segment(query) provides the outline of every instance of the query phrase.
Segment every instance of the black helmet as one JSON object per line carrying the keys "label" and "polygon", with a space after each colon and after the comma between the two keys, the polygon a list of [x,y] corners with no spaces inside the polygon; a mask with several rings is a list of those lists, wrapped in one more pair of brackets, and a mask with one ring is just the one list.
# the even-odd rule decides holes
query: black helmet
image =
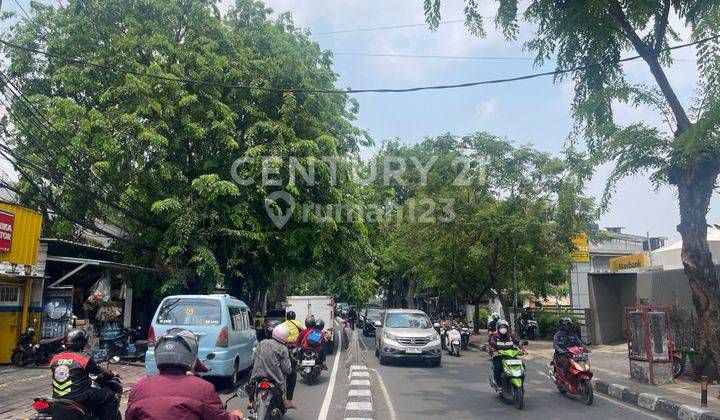
{"label": "black helmet", "polygon": [[559,324],[560,330],[567,332],[571,331],[573,326],[573,322],[572,322],[571,318],[565,317],[561,318],[561,319]]}
{"label": "black helmet", "polygon": [[88,339],[86,332],[82,329],[78,328],[72,328],[66,335],[65,340],[65,344],[68,349],[75,351],[82,351],[85,347],[87,343]]}
{"label": "black helmet", "polygon": [[272,336],[272,332],[275,327],[280,324],[280,323],[281,322],[273,320],[275,321],[270,321],[266,323],[265,328],[265,337],[267,338],[271,338]]}
{"label": "black helmet", "polygon": [[295,312],[293,311],[288,311],[286,314],[286,319],[289,320],[295,320],[296,316]]}
{"label": "black helmet", "polygon": [[322,319],[318,319],[315,323],[315,327],[318,329],[323,330],[325,325],[324,321]]}
{"label": "black helmet", "polygon": [[314,316],[310,315],[305,320],[305,327],[308,328],[312,328],[314,327],[316,322]]}
{"label": "black helmet", "polygon": [[157,341],[154,352],[155,361],[158,368],[171,367],[178,367],[186,371],[190,371],[194,367],[197,357],[199,345],[197,337],[190,331],[180,328],[172,328],[164,333]]}

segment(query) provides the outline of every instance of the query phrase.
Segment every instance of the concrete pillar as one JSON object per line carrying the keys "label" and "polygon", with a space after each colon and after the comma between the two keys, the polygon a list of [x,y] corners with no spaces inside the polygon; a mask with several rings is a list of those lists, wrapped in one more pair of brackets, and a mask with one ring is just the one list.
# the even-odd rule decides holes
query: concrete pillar
{"label": "concrete pillar", "polygon": [[128,281],[124,279],[123,282],[123,288],[125,292],[124,296],[123,325],[127,328],[131,328],[132,305],[133,291]]}

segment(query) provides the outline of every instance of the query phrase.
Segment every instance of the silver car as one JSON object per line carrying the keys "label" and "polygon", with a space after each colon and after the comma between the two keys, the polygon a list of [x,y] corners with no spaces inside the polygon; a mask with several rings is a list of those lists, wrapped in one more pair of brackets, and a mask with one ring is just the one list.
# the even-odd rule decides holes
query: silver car
{"label": "silver car", "polygon": [[390,309],[385,311],[380,320],[374,322],[376,329],[375,352],[381,364],[385,364],[392,359],[409,358],[427,360],[434,366],[439,366],[441,362],[441,344],[440,337],[429,318],[423,311],[408,309]]}

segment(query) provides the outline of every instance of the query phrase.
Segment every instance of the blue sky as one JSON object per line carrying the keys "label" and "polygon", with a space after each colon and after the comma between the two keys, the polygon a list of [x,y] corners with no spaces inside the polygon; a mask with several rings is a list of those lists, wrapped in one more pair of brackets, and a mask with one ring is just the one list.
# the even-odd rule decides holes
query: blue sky
{"label": "blue sky", "polygon": [[[360,109],[357,125],[367,130],[376,142],[397,137],[407,143],[416,143],[424,137],[450,132],[461,135],[482,129],[505,136],[520,144],[531,143],[539,149],[554,153],[559,152],[572,126],[569,113],[573,86],[568,80],[555,85],[550,77],[514,83],[439,91],[391,94],[358,94]],[[470,35],[461,23],[441,25],[435,33],[423,26],[389,30],[320,35],[321,32],[420,23],[424,21],[422,0],[267,0],[266,4],[278,12],[291,12],[296,25],[313,31],[312,39],[324,49],[339,53],[410,54],[464,56],[532,57],[521,46],[532,33],[532,26],[522,24],[518,42],[507,43],[495,29],[491,19],[487,19],[488,37],[481,39]],[[375,88],[458,83],[535,73],[531,60],[494,61],[369,57],[336,55],[334,68],[339,75],[338,87]],[[659,235],[679,240],[679,235],[675,230],[679,217],[675,196],[668,187],[654,192],[646,176],[622,180],[609,212],[600,219],[601,226],[625,226],[628,233]],[[667,71],[670,81],[685,104],[690,104],[697,82],[697,70],[694,62],[679,62]],[[615,110],[617,120],[622,123],[642,121],[657,125],[667,131],[657,114],[648,109],[618,103]],[[624,65],[629,79],[636,82],[652,83],[647,69],[641,61]],[[443,4],[443,21],[462,18],[462,1],[446,0]],[[597,169],[597,175],[588,186],[588,195],[599,196],[609,171],[608,165]],[[720,200],[715,194],[708,218],[710,222],[720,223]],[[483,16],[493,16],[497,2],[488,0],[480,2]],[[675,52],[675,58],[694,59],[694,49]],[[4,0],[2,10],[19,10],[15,0]],[[687,38],[688,29],[677,25],[675,29]],[[18,0],[28,12],[29,0]],[[222,0],[221,7],[226,8],[231,0]],[[362,153],[368,157],[374,151],[369,148]]]}

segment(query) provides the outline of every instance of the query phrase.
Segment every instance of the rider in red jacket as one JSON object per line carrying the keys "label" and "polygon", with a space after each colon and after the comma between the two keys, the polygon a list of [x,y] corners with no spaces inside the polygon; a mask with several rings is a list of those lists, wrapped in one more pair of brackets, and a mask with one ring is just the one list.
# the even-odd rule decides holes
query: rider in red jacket
{"label": "rider in red jacket", "polygon": [[222,403],[212,384],[194,375],[186,375],[196,364],[198,345],[196,338],[191,332],[184,330],[171,334],[167,333],[160,338],[155,348],[155,358],[160,374],[143,378],[131,389],[125,416],[125,420],[165,419],[182,420],[235,420],[243,418],[242,411],[236,410],[230,413],[226,412]]}

